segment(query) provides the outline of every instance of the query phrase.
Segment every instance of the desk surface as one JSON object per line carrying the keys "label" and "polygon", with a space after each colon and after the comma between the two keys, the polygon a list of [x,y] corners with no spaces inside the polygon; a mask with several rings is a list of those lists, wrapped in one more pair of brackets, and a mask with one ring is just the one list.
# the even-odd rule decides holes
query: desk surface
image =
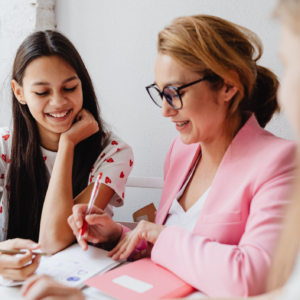
{"label": "desk surface", "polygon": [[[20,291],[20,287],[4,287],[0,286],[0,300],[21,300],[25,298],[21,297]],[[89,287],[85,287],[83,290],[86,300],[115,300],[115,298],[110,297],[107,295],[94,288]],[[196,293],[193,293],[186,298],[190,299],[201,299],[205,298],[205,296],[199,292],[194,292]]]}

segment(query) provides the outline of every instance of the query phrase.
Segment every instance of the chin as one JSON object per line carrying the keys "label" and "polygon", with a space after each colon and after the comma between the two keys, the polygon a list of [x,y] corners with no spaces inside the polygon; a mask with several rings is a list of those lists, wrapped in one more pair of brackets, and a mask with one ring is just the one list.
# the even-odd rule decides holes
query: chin
{"label": "chin", "polygon": [[61,126],[53,127],[53,126],[47,130],[54,132],[52,133],[61,134],[67,131],[71,128],[72,125],[68,125],[70,126]]}
{"label": "chin", "polygon": [[189,136],[185,135],[180,135],[181,140],[183,144],[190,145],[190,144],[199,143],[199,140]]}

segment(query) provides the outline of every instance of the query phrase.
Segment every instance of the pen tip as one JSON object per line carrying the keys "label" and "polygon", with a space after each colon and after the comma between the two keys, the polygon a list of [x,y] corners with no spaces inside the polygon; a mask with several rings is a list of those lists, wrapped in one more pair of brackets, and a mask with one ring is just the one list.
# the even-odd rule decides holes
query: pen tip
{"label": "pen tip", "polygon": [[83,236],[79,235],[78,242],[80,242],[82,237]]}

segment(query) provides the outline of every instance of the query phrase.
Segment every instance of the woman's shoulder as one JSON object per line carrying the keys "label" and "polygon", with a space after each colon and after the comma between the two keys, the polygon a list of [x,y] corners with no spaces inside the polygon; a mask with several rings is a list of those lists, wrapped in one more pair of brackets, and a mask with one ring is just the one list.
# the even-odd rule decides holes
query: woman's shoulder
{"label": "woman's shoulder", "polygon": [[296,149],[297,145],[295,141],[282,138],[277,136],[265,129],[260,127],[257,122],[254,115],[245,126],[244,132],[242,132],[241,137],[237,139],[237,142],[243,143],[251,149],[254,155],[265,156],[268,160],[276,157],[277,155],[282,157],[287,156],[292,159],[296,154]]}

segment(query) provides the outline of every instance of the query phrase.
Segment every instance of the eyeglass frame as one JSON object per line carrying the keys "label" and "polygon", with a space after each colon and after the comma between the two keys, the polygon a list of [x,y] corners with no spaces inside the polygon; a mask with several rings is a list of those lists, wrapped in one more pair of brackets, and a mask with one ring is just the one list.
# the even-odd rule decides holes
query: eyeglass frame
{"label": "eyeglass frame", "polygon": [[[184,85],[179,87],[171,86],[167,86],[163,88],[163,91],[160,91],[157,87],[157,90],[163,101],[163,97],[165,97],[166,100],[171,107],[177,110],[180,110],[183,106],[183,102],[181,96],[179,92],[180,90],[186,88],[202,81],[206,80],[211,77],[210,76],[206,76],[201,79]],[[172,101],[168,100],[168,97],[164,94],[164,90],[167,88],[170,88],[176,91],[177,94],[181,103],[181,107],[179,108],[173,106]],[[152,97],[150,93],[149,89],[155,86],[157,86],[158,85],[154,83],[146,87],[146,89],[151,99],[158,107],[162,108]]]}

